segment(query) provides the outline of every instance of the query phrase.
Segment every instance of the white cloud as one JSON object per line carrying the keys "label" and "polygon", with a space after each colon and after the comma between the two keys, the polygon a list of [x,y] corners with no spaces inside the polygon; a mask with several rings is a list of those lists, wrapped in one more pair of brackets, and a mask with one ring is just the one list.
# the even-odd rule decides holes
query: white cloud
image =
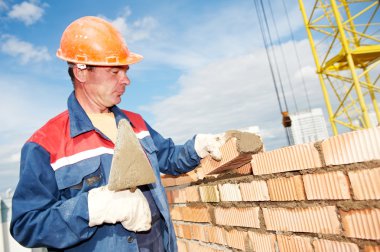
{"label": "white cloud", "polygon": [[13,187],[17,181],[19,169],[19,160],[22,146],[31,135],[35,131],[51,118],[66,109],[66,99],[71,89],[71,85],[46,85],[30,76],[12,75],[2,72],[0,75],[0,101],[5,105],[0,107],[0,113],[5,119],[1,121],[0,134],[0,192],[6,188]]}
{"label": "white cloud", "polygon": [[8,8],[8,7],[4,0],[0,0],[0,11],[3,10],[7,10]]}
{"label": "white cloud", "polygon": [[[178,93],[144,107],[143,109],[152,113],[156,119],[153,126],[165,136],[169,136],[178,141],[182,142],[197,133],[216,133],[234,129],[256,125],[260,127],[265,142],[270,148],[279,147],[286,145],[285,131],[281,123],[281,117],[264,49],[256,48],[252,53],[215,61],[189,73],[182,75],[178,82],[181,88]],[[321,101],[318,81],[308,82],[308,91],[313,94],[312,105],[321,107]],[[296,96],[300,106],[305,107],[304,95],[300,80],[293,79],[293,83],[296,87]],[[306,56],[309,44],[305,41],[300,41],[296,46],[305,57],[307,62],[312,62],[311,54]],[[291,65],[290,59],[294,57],[290,44],[285,44],[285,48],[287,63]],[[290,75],[294,77],[298,67],[296,63],[289,66]],[[289,103],[291,99],[290,88],[285,85],[285,94]],[[284,62],[279,61],[279,65],[283,66]]]}
{"label": "white cloud", "polygon": [[295,77],[297,80],[301,80],[303,77],[306,80],[315,79],[316,77],[316,67],[309,66],[305,66],[300,69],[295,73]]}
{"label": "white cloud", "polygon": [[10,153],[10,155],[6,157],[1,160],[0,161],[2,163],[18,163],[20,160],[20,153],[18,152],[16,153]]}
{"label": "white cloud", "polygon": [[179,69],[187,71],[190,69],[201,67],[220,58],[236,57],[250,51],[261,43],[261,39],[253,12],[253,6],[249,6],[234,5],[227,8],[223,8],[202,12],[196,17],[192,19],[184,19],[179,16],[173,16],[173,20],[178,20],[186,29],[171,30],[163,24],[170,21],[165,20],[158,26],[156,31],[159,35],[149,46],[141,47],[143,55],[149,55],[149,62],[160,65],[164,64]]}
{"label": "white cloud", "polygon": [[38,47],[28,42],[23,41],[14,36],[10,35],[4,35],[0,37],[0,52],[7,54],[13,57],[18,58],[22,65],[31,62],[35,63],[39,62],[48,61],[52,58],[50,57],[47,47]]}
{"label": "white cloud", "polygon": [[131,16],[132,12],[129,7],[125,7],[125,10],[122,15],[113,20],[110,21],[120,32],[126,41],[128,43],[132,43],[144,40],[150,39],[152,32],[157,25],[157,21],[153,17],[147,16],[137,20],[133,22],[127,22],[127,19]]}
{"label": "white cloud", "polygon": [[27,2],[25,1],[20,4],[13,5],[12,8],[8,14],[9,17],[15,19],[19,20],[23,22],[27,25],[30,25],[36,22],[42,17],[44,13],[44,9],[40,6],[39,7],[38,2],[34,1],[35,2]]}

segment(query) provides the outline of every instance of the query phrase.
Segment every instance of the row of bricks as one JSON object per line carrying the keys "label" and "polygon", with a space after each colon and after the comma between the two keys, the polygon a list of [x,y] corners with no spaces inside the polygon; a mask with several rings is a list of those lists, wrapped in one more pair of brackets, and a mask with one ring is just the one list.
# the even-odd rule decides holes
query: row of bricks
{"label": "row of bricks", "polygon": [[[162,183],[166,188],[170,187],[183,185],[193,183],[191,182],[196,182],[211,178],[214,179],[214,180],[218,178],[218,175],[206,175],[202,167],[203,166],[199,166],[195,169],[187,173],[179,175],[180,176],[165,175],[161,175],[161,179]],[[250,175],[252,174],[252,170],[251,163],[247,163],[236,169],[228,171],[231,173],[233,173],[239,176],[242,175]]]}
{"label": "row of bricks", "polygon": [[[251,207],[224,207],[202,206],[193,207],[175,206],[170,208],[170,213],[173,220],[179,221],[201,223],[211,223],[215,225],[241,227],[263,229],[270,231],[301,232],[306,233],[327,234],[342,235],[347,237],[371,240],[375,240],[380,239],[380,209],[375,208],[369,209],[353,210],[347,211],[339,210],[334,206],[312,206],[304,208],[291,208],[273,207],[269,208]],[[264,223],[260,222],[260,215],[263,215]]]}
{"label": "row of bricks", "polygon": [[[321,148],[321,154],[317,149],[313,143],[303,144],[286,147],[271,151],[254,154],[251,159],[251,170],[248,172],[258,175],[272,174],[284,172],[320,168],[324,165],[329,166],[356,163],[380,159],[380,127],[350,132],[335,136],[325,140],[320,144]],[[175,177],[164,175],[162,177],[162,181],[165,186],[170,186],[193,182],[204,178],[207,174],[219,169],[222,166],[231,163],[231,169],[237,167],[234,159],[238,160],[243,155],[237,151],[236,141],[228,141],[221,149],[223,156],[222,161],[219,162],[212,160],[209,156],[202,160],[202,164],[196,169],[199,172],[191,172],[186,175]]]}
{"label": "row of bricks", "polygon": [[[182,239],[177,240],[178,247],[180,252],[201,251],[209,252],[226,251],[233,251],[230,249],[238,249],[244,251],[267,252],[329,252],[333,251],[340,252],[359,252],[359,247],[356,243],[341,241],[323,239],[319,239],[314,237],[292,235],[276,234],[264,232],[245,231],[232,229],[228,230],[220,227],[213,226],[174,224],[177,237]],[[374,245],[362,245],[364,252],[380,252],[380,246]],[[223,249],[216,246],[211,246],[215,244],[225,246]],[[197,243],[193,240],[201,241],[201,243]]]}
{"label": "row of bricks", "polygon": [[201,252],[221,252],[230,251],[232,250],[221,249],[215,248],[215,246],[206,245],[195,242],[185,240],[181,240],[177,239],[178,252],[194,252],[192,251]]}
{"label": "row of bricks", "polygon": [[335,136],[322,141],[320,144],[321,154],[317,149],[314,143],[296,145],[282,148],[272,151],[259,153],[252,156],[252,170],[254,175],[272,174],[277,173],[298,170],[303,170],[313,168],[319,168],[323,165],[327,166],[348,164],[380,159],[380,127],[350,132]]}
{"label": "row of bricks", "polygon": [[[324,164],[328,166],[354,163],[380,159],[380,127],[350,132],[329,138],[319,143],[321,152],[318,151],[314,143],[303,144],[286,147],[271,151],[253,154],[251,160],[253,175],[271,174],[297,170],[303,170],[313,168],[320,168]],[[239,153],[236,142],[232,141],[228,141],[221,149],[223,158],[220,162],[216,162],[209,157],[205,158],[202,163],[202,167],[206,174],[227,170],[229,165],[231,169],[237,168],[237,163],[247,160],[244,153]]]}
{"label": "row of bricks", "polygon": [[[213,185],[207,185],[191,186],[180,189],[167,190],[166,192],[169,203],[208,202],[251,201],[291,201],[314,200],[346,200],[352,198],[356,200],[376,200],[380,199],[380,166],[378,168],[348,171],[348,177],[341,171],[327,172],[301,175],[297,175],[290,177],[282,177],[265,180],[259,180],[234,184],[229,183]],[[351,196],[350,187],[352,188],[353,196]]]}

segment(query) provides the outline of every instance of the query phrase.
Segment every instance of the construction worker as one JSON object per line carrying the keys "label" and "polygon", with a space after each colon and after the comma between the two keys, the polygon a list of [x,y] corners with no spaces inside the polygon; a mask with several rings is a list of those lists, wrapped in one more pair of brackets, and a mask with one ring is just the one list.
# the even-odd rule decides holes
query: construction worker
{"label": "construction worker", "polygon": [[[223,135],[199,134],[182,145],[175,145],[171,139],[165,139],[145,122],[139,114],[123,110],[116,106],[121,102],[121,97],[130,83],[127,73],[130,65],[140,61],[143,57],[129,51],[119,32],[108,22],[100,18],[87,16],[76,20],[68,26],[63,33],[57,57],[68,62],[68,71],[73,84],[74,90],[68,99],[68,109],[52,119],[33,134],[23,147],[21,152],[20,179],[13,197],[12,207],[11,234],[22,245],[28,247],[45,247],[52,251],[177,251],[176,238],[171,220],[165,191],[160,180],[160,173],[176,175],[190,171],[197,166],[202,158],[209,154],[216,159],[221,159],[219,147],[224,143]],[[129,190],[111,191],[107,187],[117,130],[117,123],[122,119],[128,119],[154,171],[156,179],[155,183],[139,187],[133,192]]]}

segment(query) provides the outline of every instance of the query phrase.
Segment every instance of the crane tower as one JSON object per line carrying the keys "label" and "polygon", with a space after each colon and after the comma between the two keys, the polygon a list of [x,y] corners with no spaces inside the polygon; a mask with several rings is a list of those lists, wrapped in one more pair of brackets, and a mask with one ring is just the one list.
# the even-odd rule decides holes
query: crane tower
{"label": "crane tower", "polygon": [[313,3],[308,0],[298,0],[316,66],[316,70],[318,75],[332,128],[333,134],[337,135],[338,131],[346,129],[355,130],[374,126],[369,117],[369,112],[376,115],[376,124],[380,124],[380,113],[379,109],[380,89],[379,85],[380,67],[380,16],[378,11],[380,6],[380,0],[317,0]]}

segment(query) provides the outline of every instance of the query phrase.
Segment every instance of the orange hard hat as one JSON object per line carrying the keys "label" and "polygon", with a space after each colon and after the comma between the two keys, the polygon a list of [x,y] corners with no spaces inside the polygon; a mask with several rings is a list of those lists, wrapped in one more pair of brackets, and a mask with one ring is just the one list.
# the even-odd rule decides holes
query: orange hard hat
{"label": "orange hard hat", "polygon": [[61,40],[60,47],[57,51],[56,56],[68,62],[80,64],[104,66],[112,66],[129,65],[141,61],[143,57],[141,55],[130,52],[126,44],[118,30],[110,23],[100,18],[91,16],[87,16],[78,19],[71,23],[65,30],[62,35]]}

